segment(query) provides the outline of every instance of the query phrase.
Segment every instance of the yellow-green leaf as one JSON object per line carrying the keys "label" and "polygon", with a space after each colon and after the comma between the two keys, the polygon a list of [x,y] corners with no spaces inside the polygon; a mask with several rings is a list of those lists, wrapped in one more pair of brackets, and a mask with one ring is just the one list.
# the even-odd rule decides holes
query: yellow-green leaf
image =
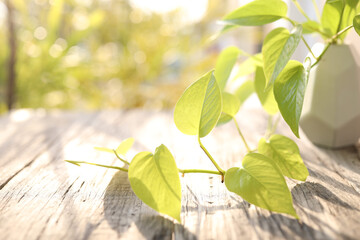
{"label": "yellow-green leaf", "polygon": [[220,90],[224,90],[225,87],[229,77],[235,64],[239,54],[241,52],[237,47],[231,46],[223,50],[220,54],[216,62],[214,75],[218,83]]}
{"label": "yellow-green leaf", "polygon": [[174,114],[174,121],[178,129],[185,134],[192,135],[198,135],[201,137],[205,137],[215,126],[220,116],[222,108],[222,100],[221,93],[212,71],[210,71],[186,89],[176,104]]}
{"label": "yellow-green leaf", "polygon": [[105,152],[114,153],[114,150],[112,149],[107,148],[103,147],[94,147],[95,150],[101,151]]}
{"label": "yellow-green leaf", "polygon": [[254,92],[254,85],[253,81],[249,80],[247,80],[235,91],[234,95],[238,98],[240,102],[240,107]]}
{"label": "yellow-green leaf", "polygon": [[264,70],[267,82],[266,86],[271,86],[275,81],[278,76],[286,65],[289,60],[296,49],[300,41],[302,32],[302,25],[298,25],[289,33],[288,29],[282,28],[277,28],[272,31],[265,37],[264,44],[262,49]]}
{"label": "yellow-green leaf", "polygon": [[233,167],[226,171],[225,178],[225,184],[228,190],[237,194],[250,203],[260,207],[274,212],[285,213],[298,218],[294,208],[291,194],[287,186],[284,178],[278,166],[272,162],[272,160],[265,156],[258,153],[250,153],[245,156],[242,161],[242,168]]}
{"label": "yellow-green leaf", "polygon": [[[353,23],[353,18],[355,17],[356,13],[356,8],[359,2],[359,0],[344,0],[345,5],[343,11],[341,19],[341,23],[340,30],[345,28]],[[339,38],[343,40],[346,36],[348,32],[348,31],[342,34],[341,34]]]}
{"label": "yellow-green leaf", "polygon": [[299,121],[302,109],[307,80],[307,73],[302,63],[291,59],[280,74],[277,79],[274,86],[274,92],[275,98],[278,104],[279,109],[284,119],[291,129],[296,136],[299,137],[298,128],[299,130]]}
{"label": "yellow-green leaf", "polygon": [[225,16],[223,20],[228,23],[231,24],[243,26],[258,26],[273,22],[282,18],[286,16],[287,12],[287,5],[283,1],[279,0],[255,0],[237,9]]}
{"label": "yellow-green leaf", "polygon": [[254,86],[255,84],[255,90],[260,101],[264,109],[268,114],[272,115],[276,114],[279,110],[274,95],[272,85],[270,88],[266,88],[266,81],[263,69],[262,67],[258,67],[256,68]]}
{"label": "yellow-green leaf", "polygon": [[129,181],[132,189],[139,199],[152,208],[160,213],[165,214],[179,221],[180,223],[181,201],[181,186],[177,167],[174,158],[168,149],[163,144],[155,150],[154,156],[151,152],[142,152],[136,155],[131,162],[128,172]]}
{"label": "yellow-green leaf", "polygon": [[289,138],[281,135],[272,135],[268,142],[263,138],[259,141],[258,148],[258,152],[268,157],[274,161],[281,170],[282,174],[287,177],[302,181],[305,181],[309,174],[307,169],[300,155],[299,149],[296,143]]}
{"label": "yellow-green leaf", "polygon": [[256,67],[258,66],[262,67],[263,65],[262,58],[262,54],[260,53],[257,54],[250,57],[240,64],[238,73],[236,75],[234,78],[234,79],[238,79],[239,77],[246,76],[254,72],[255,72]]}
{"label": "yellow-green leaf", "polygon": [[330,37],[337,33],[337,31],[342,29],[339,29],[341,19],[344,6],[343,0],[327,0],[322,11],[321,22],[322,31],[328,35],[328,37]]}
{"label": "yellow-green leaf", "polygon": [[123,140],[117,148],[116,151],[117,154],[121,155],[125,155],[129,150],[132,146],[134,142],[134,138],[128,138],[124,140]]}
{"label": "yellow-green leaf", "polygon": [[310,21],[305,21],[307,22],[302,23],[303,30],[303,34],[308,34],[316,32],[320,32],[321,28],[321,27],[320,23],[319,23],[315,21],[309,20]]}
{"label": "yellow-green leaf", "polygon": [[218,122],[217,125],[220,125],[230,121],[231,120],[232,120],[239,110],[240,106],[240,102],[238,98],[232,94],[225,92],[222,93],[223,104],[222,113]]}

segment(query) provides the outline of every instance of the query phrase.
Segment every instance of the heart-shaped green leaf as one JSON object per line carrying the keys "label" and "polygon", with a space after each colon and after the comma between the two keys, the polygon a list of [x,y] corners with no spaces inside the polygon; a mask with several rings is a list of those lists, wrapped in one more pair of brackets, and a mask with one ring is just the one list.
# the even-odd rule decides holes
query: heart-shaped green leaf
{"label": "heart-shaped green leaf", "polygon": [[278,166],[272,162],[272,160],[265,156],[257,153],[251,153],[246,155],[242,161],[242,168],[233,167],[226,171],[225,178],[225,184],[228,190],[237,194],[250,203],[265,209],[276,212],[289,214],[297,218],[298,217],[293,206],[292,197],[284,178]]}
{"label": "heart-shaped green leaf", "polygon": [[281,135],[272,135],[268,142],[263,138],[259,141],[258,148],[258,152],[268,157],[274,161],[281,170],[282,174],[287,177],[302,181],[305,181],[309,174],[307,169],[300,155],[299,149],[296,143],[289,138]]}
{"label": "heart-shaped green leaf", "polygon": [[239,110],[240,106],[240,102],[238,98],[232,94],[225,92],[222,93],[223,106],[221,115],[217,125],[220,125],[230,121],[231,120],[232,120]]}
{"label": "heart-shaped green leaf", "polygon": [[327,0],[322,11],[321,22],[322,31],[330,37],[337,33],[340,30],[339,27],[344,6],[343,0]]}
{"label": "heart-shaped green leaf", "polygon": [[222,100],[221,93],[212,71],[206,74],[187,88],[178,101],[175,107],[174,116],[174,121],[178,129],[185,134],[192,135],[198,135],[201,137],[205,137],[215,126],[220,116],[222,108]]}
{"label": "heart-shaped green leaf", "polygon": [[240,101],[240,106],[250,97],[253,92],[254,94],[254,85],[253,81],[249,80],[247,80],[236,90],[234,94]]}
{"label": "heart-shaped green leaf", "polygon": [[358,15],[354,17],[353,22],[353,26],[358,35],[360,36],[360,15]]}
{"label": "heart-shaped green leaf", "polygon": [[301,25],[297,25],[290,34],[286,28],[277,28],[272,31],[265,37],[264,44],[262,49],[264,69],[265,74],[267,81],[267,86],[271,86],[280,73],[286,65],[289,60],[297,47],[301,39],[302,29]]}
{"label": "heart-shaped green leaf", "polygon": [[121,155],[125,155],[129,150],[132,146],[134,142],[134,138],[128,138],[124,140],[123,140],[117,148],[116,150],[117,154]]}
{"label": "heart-shaped green leaf", "polygon": [[298,128],[299,130],[299,121],[302,109],[307,80],[307,75],[306,71],[301,63],[295,60],[291,60],[280,74],[277,79],[274,86],[274,92],[275,98],[278,104],[279,109],[284,119],[291,129],[296,136],[299,137]]}
{"label": "heart-shaped green leaf", "polygon": [[266,87],[266,81],[263,69],[262,67],[258,67],[256,68],[255,77],[255,83],[254,81],[255,86],[255,90],[260,101],[264,109],[267,113],[271,115],[276,114],[279,110],[274,96],[273,89],[272,87],[268,88],[264,88]]}
{"label": "heart-shaped green leaf", "polygon": [[129,179],[132,189],[139,199],[152,208],[160,213],[165,214],[179,221],[180,223],[181,201],[181,186],[177,167],[174,158],[168,149],[163,144],[155,150],[154,156],[151,152],[142,152],[136,155],[131,162],[129,167],[128,174]]}
{"label": "heart-shaped green leaf", "polygon": [[241,52],[237,47],[231,46],[223,50],[220,54],[216,62],[214,74],[219,86],[222,91],[225,87],[229,77],[238,57],[239,53]]}
{"label": "heart-shaped green leaf", "polygon": [[223,20],[228,23],[236,25],[247,26],[258,26],[273,22],[283,17],[286,17],[287,11],[287,5],[283,1],[279,0],[255,0],[235,10],[229,14],[225,16]]}

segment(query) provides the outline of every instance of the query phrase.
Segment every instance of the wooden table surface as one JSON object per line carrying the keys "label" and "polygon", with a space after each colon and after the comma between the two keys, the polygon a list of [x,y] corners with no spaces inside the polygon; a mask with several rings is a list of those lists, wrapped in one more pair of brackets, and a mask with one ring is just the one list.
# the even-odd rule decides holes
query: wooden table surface
{"label": "wooden table surface", "polygon": [[[355,148],[351,147],[338,150],[329,150],[316,147],[302,135],[301,141],[294,139],[287,126],[281,122],[278,132],[290,136],[298,143],[302,156],[310,174],[306,182],[287,180],[294,200],[295,208],[302,221],[298,221],[287,215],[272,213],[249,204],[236,195],[228,192],[218,176],[203,174],[187,174],[181,178],[182,190],[182,201],[181,224],[160,215],[141,202],[131,190],[126,173],[114,170],[91,166],[77,166],[64,162],[64,159],[81,160],[123,166],[111,154],[95,151],[94,146],[116,148],[120,141],[128,137],[135,137],[136,143],[128,155],[129,161],[138,151],[153,151],[159,144],[165,144],[174,155],[179,168],[194,168],[215,169],[198,146],[195,137],[184,135],[177,130],[173,122],[171,112],[161,111],[129,110],[109,110],[97,112],[52,112],[20,110],[0,118],[0,239],[174,239],[360,239],[360,162]],[[203,142],[214,157],[224,169],[234,166],[240,166],[245,150],[233,124],[228,124],[214,130]],[[252,109],[243,109],[238,116],[239,124],[251,147],[255,147],[258,140],[264,134],[267,123],[266,115],[260,110]]]}

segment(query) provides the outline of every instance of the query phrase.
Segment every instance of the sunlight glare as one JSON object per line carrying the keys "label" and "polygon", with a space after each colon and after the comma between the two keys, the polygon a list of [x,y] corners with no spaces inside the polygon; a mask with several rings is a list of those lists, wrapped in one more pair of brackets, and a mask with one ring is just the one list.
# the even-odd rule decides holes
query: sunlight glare
{"label": "sunlight glare", "polygon": [[150,1],[146,0],[130,0],[133,7],[141,9],[145,11],[152,12],[160,14],[164,14],[168,13],[172,11],[179,10],[180,14],[183,16],[181,20],[182,24],[186,25],[187,24],[191,24],[199,21],[202,19],[206,12],[208,4],[208,0],[198,0],[194,1],[190,0],[171,0],[173,1],[165,0],[154,0]]}

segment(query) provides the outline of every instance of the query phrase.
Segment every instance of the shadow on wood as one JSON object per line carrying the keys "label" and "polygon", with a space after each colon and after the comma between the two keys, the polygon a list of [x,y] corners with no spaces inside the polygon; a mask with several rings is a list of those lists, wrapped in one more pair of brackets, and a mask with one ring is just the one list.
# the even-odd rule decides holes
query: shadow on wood
{"label": "shadow on wood", "polygon": [[[337,196],[321,184],[313,182],[307,182],[296,185],[292,190],[293,195],[297,195],[300,190],[306,197],[305,201],[301,201],[299,198],[295,197],[293,198],[295,203],[303,207],[305,207],[312,211],[321,212],[323,211],[323,207],[320,201],[314,197],[316,196],[333,204],[352,210],[359,211],[356,207],[351,206],[347,203],[342,200]],[[314,207],[314,205],[321,206],[319,207]]]}
{"label": "shadow on wood", "polygon": [[106,190],[104,198],[104,210],[105,218],[111,227],[113,229],[117,232],[118,236],[122,236],[126,237],[127,235],[133,239],[135,235],[139,238],[152,239],[173,239],[175,233],[179,239],[196,239],[196,236],[188,231],[180,224],[176,224],[172,221],[161,216],[141,202],[132,191],[128,180],[128,176],[126,172],[118,171],[113,177]]}
{"label": "shadow on wood", "polygon": [[334,178],[332,178],[318,171],[316,171],[310,168],[308,168],[309,174],[311,176],[329,184],[339,190],[344,191],[347,193],[354,195],[355,197],[359,197],[360,196],[359,193],[354,190],[354,188],[350,187],[351,186],[345,184],[338,181]]}
{"label": "shadow on wood", "polygon": [[259,216],[258,225],[264,230],[269,232],[273,236],[279,237],[287,239],[298,239],[294,236],[298,236],[302,239],[331,239],[331,237],[324,232],[317,230],[305,223],[299,221],[293,218],[287,217],[286,215],[276,214],[274,213],[266,217],[264,216]]}

